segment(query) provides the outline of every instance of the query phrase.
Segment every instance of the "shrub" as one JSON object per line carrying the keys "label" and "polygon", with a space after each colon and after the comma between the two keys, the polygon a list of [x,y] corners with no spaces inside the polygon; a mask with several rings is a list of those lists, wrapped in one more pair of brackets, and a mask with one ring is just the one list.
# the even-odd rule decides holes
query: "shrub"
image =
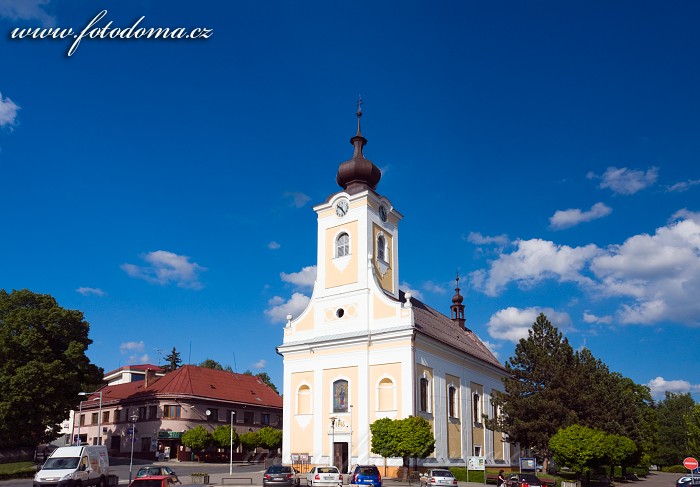
{"label": "shrub", "polygon": [[688,469],[681,465],[674,465],[672,466],[662,467],[661,471],[663,472],[678,473],[683,474],[688,472]]}

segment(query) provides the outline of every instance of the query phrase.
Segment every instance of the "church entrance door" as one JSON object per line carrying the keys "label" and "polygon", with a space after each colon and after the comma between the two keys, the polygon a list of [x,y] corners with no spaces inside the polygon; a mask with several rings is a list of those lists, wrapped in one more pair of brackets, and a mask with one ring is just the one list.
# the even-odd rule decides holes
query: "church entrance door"
{"label": "church entrance door", "polygon": [[335,442],[333,450],[333,465],[337,466],[341,473],[347,473],[349,468],[348,461],[348,443],[344,442]]}

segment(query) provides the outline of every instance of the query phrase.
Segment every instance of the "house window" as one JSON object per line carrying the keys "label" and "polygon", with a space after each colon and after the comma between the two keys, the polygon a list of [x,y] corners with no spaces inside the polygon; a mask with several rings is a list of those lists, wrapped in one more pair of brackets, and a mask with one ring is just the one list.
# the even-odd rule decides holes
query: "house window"
{"label": "house window", "polygon": [[147,452],[151,450],[151,446],[152,442],[150,437],[142,437],[141,440],[141,452]]}
{"label": "house window", "polygon": [[147,412],[147,408],[144,406],[138,408],[138,419],[141,420],[145,420],[147,419],[146,414]]}
{"label": "house window", "polygon": [[219,418],[218,409],[209,408],[210,413],[208,417],[208,420],[218,422],[219,420]]}
{"label": "house window", "polygon": [[268,414],[264,413],[262,414],[261,415],[261,424],[266,425],[270,425],[270,415]]}
{"label": "house window", "polygon": [[386,245],[384,236],[380,235],[377,240],[377,256],[379,260],[386,262]]}
{"label": "house window", "polygon": [[166,418],[180,418],[181,416],[181,406],[179,405],[167,405],[163,407],[163,417]]}
{"label": "house window", "polygon": [[425,412],[429,412],[429,382],[427,378],[421,378],[419,386],[420,398],[420,411]]}
{"label": "house window", "polygon": [[474,456],[478,456],[477,457],[481,456],[481,446],[479,445],[474,445]]}
{"label": "house window", "polygon": [[348,381],[344,380],[338,380],[333,383],[333,412],[348,412]]}
{"label": "house window", "polygon": [[149,411],[148,412],[148,418],[151,419],[156,419],[157,417],[157,409],[158,409],[156,405],[153,405],[148,407]]}
{"label": "house window", "polygon": [[473,412],[474,416],[473,420],[475,424],[479,424],[482,422],[481,413],[481,396],[477,393],[473,393]]}
{"label": "house window", "polygon": [[81,414],[80,416],[79,423],[81,425],[85,425],[85,414]]}
{"label": "house window", "polygon": [[307,385],[301,385],[297,391],[297,414],[311,414],[311,409],[312,399],[310,387]]}
{"label": "house window", "polygon": [[98,413],[92,413],[91,418],[91,424],[97,424],[98,422]]}
{"label": "house window", "polygon": [[449,417],[454,418],[458,417],[457,414],[457,389],[451,385],[448,390],[448,413]]}
{"label": "house window", "polygon": [[254,413],[249,411],[245,411],[247,412],[244,412],[244,423],[247,424],[253,424],[254,422]]}
{"label": "house window", "polygon": [[102,415],[102,423],[109,423],[110,419],[110,412],[108,411],[104,411]]}
{"label": "house window", "polygon": [[346,233],[341,233],[336,240],[336,257],[341,257],[345,256],[350,255],[349,240],[349,235]]}
{"label": "house window", "polygon": [[394,402],[394,384],[392,380],[388,378],[384,378],[379,382],[378,389],[378,410],[383,411],[390,411],[395,409]]}

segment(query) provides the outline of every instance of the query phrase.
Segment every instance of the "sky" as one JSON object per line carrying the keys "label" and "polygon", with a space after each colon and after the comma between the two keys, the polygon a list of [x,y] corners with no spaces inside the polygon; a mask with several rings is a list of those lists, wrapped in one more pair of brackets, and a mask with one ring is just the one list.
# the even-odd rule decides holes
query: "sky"
{"label": "sky", "polygon": [[[316,215],[312,208],[340,189],[334,181],[339,164],[351,157],[358,96],[362,96],[364,152],[383,172],[377,189],[404,217],[399,226],[400,288],[448,315],[458,272],[468,325],[504,364],[542,311],[578,351],[585,346],[613,371],[649,387],[657,400],[666,392],[689,393],[700,402],[700,164],[700,3],[688,1],[464,1],[216,1],[0,0],[0,274],[0,290],[25,289],[54,296],[62,307],[82,311],[90,326],[89,359],[107,371],[138,362],[161,364],[174,346],[185,363],[197,364],[208,358],[239,371],[266,372],[281,388],[283,363],[274,348],[282,343],[286,313],[298,316],[310,299],[316,268]],[[166,38],[146,38],[148,28],[168,29]]]}

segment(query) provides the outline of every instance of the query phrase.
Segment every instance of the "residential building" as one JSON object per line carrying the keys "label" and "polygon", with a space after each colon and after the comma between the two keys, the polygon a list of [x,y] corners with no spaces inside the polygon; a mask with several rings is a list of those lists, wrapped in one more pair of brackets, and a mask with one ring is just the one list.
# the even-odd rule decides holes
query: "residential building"
{"label": "residential building", "polygon": [[80,435],[81,442],[89,444],[106,444],[111,456],[130,455],[132,442],[135,457],[152,458],[159,452],[166,458],[190,459],[190,454],[181,444],[182,434],[189,429],[201,425],[211,432],[219,425],[233,424],[234,430],[239,434],[260,429],[265,426],[282,428],[282,398],[271,388],[255,376],[211,369],[190,365],[185,365],[159,378],[148,369],[143,380],[107,385],[83,401],[79,410],[74,412],[80,420],[73,427],[74,442]]}
{"label": "residential building", "polygon": [[[483,419],[498,414],[490,400],[503,390],[502,379],[508,372],[484,344],[466,325],[463,297],[457,284],[452,302],[444,304],[449,317],[399,289],[399,225],[403,216],[387,197],[376,192],[382,173],[362,152],[367,141],[361,133],[360,120],[362,113],[358,110],[357,133],[350,141],[354,148],[353,158],[340,164],[335,181],[343,188],[313,209],[317,214],[317,275],[310,303],[299,316],[288,315],[283,340],[277,351],[284,357],[284,392],[283,463],[305,460],[314,465],[334,464],[344,471],[354,463],[384,465],[384,459],[371,452],[370,424],[381,418],[400,419],[418,415],[430,422],[436,441],[435,452],[420,462],[421,466],[464,466],[468,457],[477,457],[486,465],[510,466],[515,454],[502,432],[488,430]],[[388,459],[389,474],[395,474],[402,459]]]}

